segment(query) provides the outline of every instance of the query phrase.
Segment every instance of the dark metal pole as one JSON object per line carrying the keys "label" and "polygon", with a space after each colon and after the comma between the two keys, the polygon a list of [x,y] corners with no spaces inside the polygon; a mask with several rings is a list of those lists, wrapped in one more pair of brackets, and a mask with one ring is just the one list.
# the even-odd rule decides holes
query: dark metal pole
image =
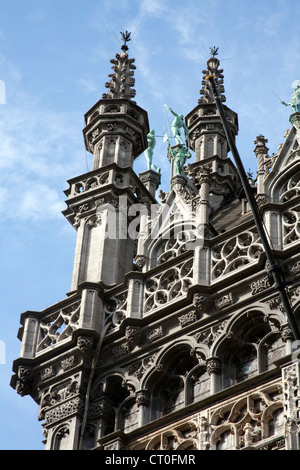
{"label": "dark metal pole", "polygon": [[265,231],[259,210],[240,157],[236,147],[232,132],[228,123],[220,96],[217,89],[214,75],[210,75],[205,78],[210,84],[215,100],[216,104],[224,129],[228,144],[236,164],[237,169],[247,198],[251,208],[258,233],[265,252],[268,263],[269,263],[268,274],[272,276],[275,284],[275,287],[279,292],[284,309],[286,313],[295,340],[300,340],[300,333],[294,314],[286,288],[286,282],[282,268],[275,258]]}

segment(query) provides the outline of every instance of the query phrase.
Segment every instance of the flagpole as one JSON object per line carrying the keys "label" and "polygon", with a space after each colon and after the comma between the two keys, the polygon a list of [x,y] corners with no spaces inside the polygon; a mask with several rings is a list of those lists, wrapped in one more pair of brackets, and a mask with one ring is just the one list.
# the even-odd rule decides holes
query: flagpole
{"label": "flagpole", "polygon": [[283,102],[279,96],[271,89],[272,93],[279,99],[282,104]]}
{"label": "flagpole", "polygon": [[168,141],[170,144],[170,137],[171,139],[170,135],[171,137],[170,125],[168,117],[167,109],[167,105],[164,105],[166,114],[167,121],[169,133],[169,137]]}

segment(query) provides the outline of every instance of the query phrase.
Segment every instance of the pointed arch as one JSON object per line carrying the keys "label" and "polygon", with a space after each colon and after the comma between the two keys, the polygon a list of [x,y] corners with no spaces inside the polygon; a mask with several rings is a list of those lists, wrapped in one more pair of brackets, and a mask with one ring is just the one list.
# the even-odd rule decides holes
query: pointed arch
{"label": "pointed arch", "polygon": [[206,368],[206,358],[208,353],[204,347],[199,347],[195,339],[190,337],[185,337],[174,341],[163,348],[152,367],[141,383],[141,388],[149,390],[150,396],[152,413],[151,420],[172,412],[202,398],[210,392],[209,382],[208,384],[209,377]]}
{"label": "pointed arch", "polygon": [[212,348],[212,353],[215,357],[219,357],[223,364],[222,379],[224,388],[252,377],[268,369],[272,366],[274,360],[279,357],[285,354],[285,345],[281,337],[280,328],[286,321],[281,311],[271,312],[264,304],[260,304],[236,313],[228,323],[223,333],[217,340]]}
{"label": "pointed arch", "polygon": [[192,351],[196,353],[201,357],[205,358],[208,356],[209,352],[208,348],[204,345],[199,345],[195,338],[188,336],[184,336],[180,338],[173,341],[167,345],[163,347],[156,357],[155,361],[152,366],[144,376],[141,381],[140,388],[143,389],[148,389],[152,388],[152,382],[156,380],[157,376],[163,369],[169,358],[174,357],[174,351],[178,352],[181,351]]}

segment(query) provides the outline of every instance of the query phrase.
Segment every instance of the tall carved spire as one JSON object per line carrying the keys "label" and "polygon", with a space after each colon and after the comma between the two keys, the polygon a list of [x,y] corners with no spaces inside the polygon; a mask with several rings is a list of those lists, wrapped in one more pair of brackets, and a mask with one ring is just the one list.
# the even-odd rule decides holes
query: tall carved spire
{"label": "tall carved spire", "polygon": [[219,69],[220,62],[216,56],[218,53],[218,48],[214,47],[211,50],[211,56],[207,62],[207,70],[203,70],[202,72],[204,76],[202,83],[203,86],[199,93],[203,96],[198,100],[199,104],[205,103],[206,104],[210,104],[214,103],[214,98],[210,87],[208,81],[204,78],[208,75],[214,75],[219,93],[223,102],[225,102],[226,98],[224,94],[225,90],[223,85],[224,81],[223,69]]}
{"label": "tall carved spire", "polygon": [[[218,48],[211,48],[211,56],[207,61],[207,69],[202,71],[203,75],[202,84],[202,88],[199,93],[203,96],[198,100],[198,104],[186,117],[186,123],[189,130],[189,146],[195,153],[195,162],[206,160],[209,158],[217,156],[222,159],[227,159],[229,150],[221,121],[216,106],[214,97],[212,93],[208,82],[205,77],[209,75],[214,75],[220,96],[222,101],[225,102],[226,98],[224,94],[225,90],[223,84],[224,80],[223,69],[219,69],[220,61],[216,58]],[[238,135],[238,118],[236,113],[224,105],[226,114],[234,135]]]}
{"label": "tall carved spire", "polygon": [[130,33],[126,32],[121,34],[124,42],[121,48],[121,52],[116,54],[115,59],[111,59],[113,73],[108,76],[112,79],[104,85],[110,90],[102,95],[102,99],[97,102],[85,115],[85,121],[86,125],[83,131],[86,147],[86,149],[94,155],[93,169],[97,169],[114,162],[121,167],[132,166],[134,159],[138,157],[147,147],[147,136],[149,129],[148,117],[147,112],[138,106],[131,98],[135,97],[136,91],[131,88],[135,82],[133,76],[135,67],[134,63],[135,59],[129,58],[127,42],[130,41]]}
{"label": "tall carved spire", "polygon": [[[219,68],[220,62],[216,57],[218,48],[211,48],[211,56],[207,61],[207,69],[203,71],[204,76],[202,82],[203,87],[200,92],[202,96],[198,101],[197,106],[185,116],[186,122],[189,132],[189,148],[195,152],[195,162],[188,165],[187,172],[193,183],[202,193],[201,198],[203,209],[203,223],[208,225],[208,218],[211,210],[215,211],[228,199],[235,196],[239,182],[236,168],[228,156],[229,148],[223,126],[216,105],[215,100],[206,77],[209,75],[214,75],[221,98],[223,102],[225,101],[223,81],[223,70]],[[238,115],[224,104],[225,112],[233,134],[234,136],[238,134]],[[203,167],[209,168],[209,180],[206,175],[204,182],[203,173]]]}
{"label": "tall carved spire", "polygon": [[102,99],[129,99],[134,98],[136,94],[135,90],[131,88],[135,83],[135,79],[133,78],[134,72],[136,68],[134,64],[135,60],[134,58],[129,58],[128,53],[128,47],[126,43],[130,40],[130,34],[132,34],[127,32],[121,33],[124,43],[121,48],[122,52],[116,54],[115,59],[111,59],[110,62],[113,64],[111,68],[113,69],[114,73],[107,75],[112,79],[104,85],[109,89],[108,93],[104,93],[102,96]]}

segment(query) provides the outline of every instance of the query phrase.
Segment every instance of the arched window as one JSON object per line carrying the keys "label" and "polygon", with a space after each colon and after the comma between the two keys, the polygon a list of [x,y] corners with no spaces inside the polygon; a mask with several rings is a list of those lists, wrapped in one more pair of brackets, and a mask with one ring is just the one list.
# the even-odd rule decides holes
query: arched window
{"label": "arched window", "polygon": [[124,386],[124,379],[119,375],[112,375],[102,382],[94,392],[93,399],[91,403],[91,409],[96,417],[98,415],[100,432],[101,436],[109,434],[120,428],[128,427],[127,422],[131,413],[130,408],[131,403],[129,398],[130,396],[130,392],[126,386]]}
{"label": "arched window", "polygon": [[234,365],[235,375],[234,373],[234,378],[236,382],[240,382],[246,379],[251,377],[258,372],[257,353],[256,347],[252,345],[248,345],[242,348],[237,352],[235,360],[233,361]]}
{"label": "arched window", "polygon": [[279,332],[280,324],[275,324],[275,320],[269,321],[262,312],[256,311],[249,311],[232,326],[232,330],[229,337],[225,338],[219,353],[223,360],[224,368],[223,386],[228,387],[240,382],[248,379],[272,367],[275,361],[281,357],[284,353],[285,344],[281,338]]}
{"label": "arched window", "polygon": [[162,415],[165,415],[183,407],[185,402],[184,397],[184,383],[182,377],[176,376],[178,377],[172,377],[164,386],[161,391],[161,397],[162,401],[161,406]]}
{"label": "arched window", "polygon": [[274,334],[268,338],[267,338],[262,347],[262,367],[264,371],[270,369],[276,360],[283,356],[285,348],[285,344],[281,337],[278,332],[278,334]]}
{"label": "arched window", "polygon": [[186,344],[181,344],[171,348],[162,360],[161,370],[159,374],[156,378],[152,393],[152,398],[153,412],[152,419],[168,414],[196,401],[200,400],[209,393],[209,376],[206,370],[205,362],[204,358],[192,350],[190,346]]}

